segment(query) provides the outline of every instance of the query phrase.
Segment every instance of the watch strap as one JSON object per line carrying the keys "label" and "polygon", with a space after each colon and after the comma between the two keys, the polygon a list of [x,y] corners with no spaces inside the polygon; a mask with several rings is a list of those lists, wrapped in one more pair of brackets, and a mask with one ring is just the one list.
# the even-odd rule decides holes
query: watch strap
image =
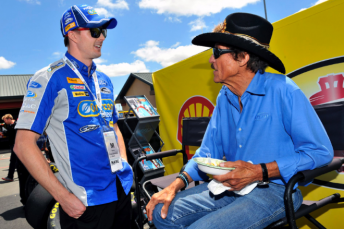
{"label": "watch strap", "polygon": [[265,163],[260,163],[261,167],[262,167],[262,171],[263,177],[262,183],[269,183],[268,171]]}

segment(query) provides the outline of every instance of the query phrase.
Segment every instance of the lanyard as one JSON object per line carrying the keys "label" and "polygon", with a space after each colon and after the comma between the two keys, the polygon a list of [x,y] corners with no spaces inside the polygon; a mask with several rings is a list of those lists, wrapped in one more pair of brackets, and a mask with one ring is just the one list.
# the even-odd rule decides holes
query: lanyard
{"label": "lanyard", "polygon": [[102,104],[101,94],[99,85],[96,72],[95,70],[92,76],[94,80],[96,92],[96,96],[93,94],[87,83],[84,79],[79,71],[69,59],[65,56],[63,58],[64,60],[67,64],[74,72],[80,79],[85,85],[92,95],[95,100],[97,106],[100,110],[100,114],[103,116],[105,112],[103,109]]}

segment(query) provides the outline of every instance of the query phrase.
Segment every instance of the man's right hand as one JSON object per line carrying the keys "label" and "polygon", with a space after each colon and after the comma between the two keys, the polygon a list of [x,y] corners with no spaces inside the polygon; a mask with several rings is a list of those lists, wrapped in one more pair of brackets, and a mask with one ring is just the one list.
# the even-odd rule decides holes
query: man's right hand
{"label": "man's right hand", "polygon": [[161,191],[157,193],[154,194],[149,202],[146,207],[147,214],[149,222],[150,221],[152,221],[153,217],[153,211],[158,203],[162,203],[164,204],[161,211],[161,216],[164,220],[166,218],[168,211],[168,209],[170,205],[176,194],[175,188],[172,188],[171,185]]}
{"label": "man's right hand", "polygon": [[77,219],[85,212],[86,208],[82,202],[73,194],[72,193],[68,193],[67,195],[60,199],[59,197],[59,202],[64,211],[71,217]]}

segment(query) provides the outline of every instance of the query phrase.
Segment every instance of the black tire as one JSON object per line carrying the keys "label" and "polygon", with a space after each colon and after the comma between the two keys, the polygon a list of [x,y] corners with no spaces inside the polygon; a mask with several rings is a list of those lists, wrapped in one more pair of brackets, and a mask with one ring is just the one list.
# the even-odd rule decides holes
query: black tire
{"label": "black tire", "polygon": [[[25,189],[25,199],[27,200],[29,197],[31,193],[38,184],[38,182],[30,175],[32,174],[29,174],[27,180],[26,178]],[[59,172],[58,171],[58,170],[55,164],[55,163],[50,162],[52,163],[49,163],[49,165],[53,173]]]}
{"label": "black tire", "polygon": [[[31,193],[28,199],[27,200],[25,208],[25,214],[27,222],[35,229],[46,229],[47,227],[47,220],[51,211],[52,207],[54,206],[56,202],[50,193],[43,188],[42,186],[38,184]],[[56,176],[59,173],[55,173]]]}
{"label": "black tire", "polygon": [[31,193],[35,188],[38,184],[38,183],[29,173],[29,175],[26,181],[25,188],[25,193],[26,199],[28,199]]}
{"label": "black tire", "polygon": [[60,213],[59,215],[60,207],[58,201],[53,207],[50,212],[49,219],[48,217],[47,224],[47,229],[61,229],[60,220]]}

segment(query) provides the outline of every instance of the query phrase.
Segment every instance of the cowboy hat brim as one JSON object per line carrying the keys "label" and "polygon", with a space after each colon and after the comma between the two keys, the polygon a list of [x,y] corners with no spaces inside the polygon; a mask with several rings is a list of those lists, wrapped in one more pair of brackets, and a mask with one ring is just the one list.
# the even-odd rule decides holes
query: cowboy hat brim
{"label": "cowboy hat brim", "polygon": [[192,40],[192,44],[201,46],[210,47],[215,47],[216,43],[235,47],[243,50],[253,54],[261,58],[268,63],[269,66],[282,73],[285,74],[285,68],[281,60],[275,55],[271,52],[265,48],[253,42],[232,34],[226,33],[205,33],[197,36]]}

